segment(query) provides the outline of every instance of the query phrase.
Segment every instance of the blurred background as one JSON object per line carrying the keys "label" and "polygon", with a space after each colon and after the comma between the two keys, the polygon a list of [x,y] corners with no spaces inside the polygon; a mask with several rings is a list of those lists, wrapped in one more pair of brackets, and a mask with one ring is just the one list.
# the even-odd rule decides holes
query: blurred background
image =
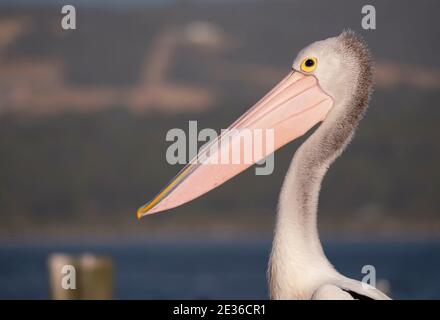
{"label": "blurred background", "polygon": [[[320,200],[319,227],[327,255],[339,270],[356,279],[362,279],[362,265],[375,265],[378,278],[389,287],[392,298],[440,298],[440,168],[439,122],[440,118],[439,2],[435,1],[361,1],[165,0],[89,0],[61,1],[1,0],[0,5],[0,298],[49,299],[47,260],[52,252],[74,253],[91,252],[111,257],[114,265],[113,298],[243,298],[267,298],[265,271],[269,253],[278,194],[293,153],[306,137],[287,146],[275,154],[275,172],[268,176],[256,176],[249,170],[204,197],[172,211],[136,221],[136,209],[154,196],[180,168],[166,163],[166,134],[169,129],[181,128],[187,133],[189,120],[198,120],[198,128],[224,129],[262,96],[287,73],[297,52],[311,42],[337,35],[347,26],[363,35],[376,58],[375,90],[369,111],[350,147],[332,167],[325,179]],[[377,12],[377,29],[366,31],[361,28],[361,7],[373,3]],[[62,30],[61,25],[61,7],[65,4],[75,5],[77,30]]]}

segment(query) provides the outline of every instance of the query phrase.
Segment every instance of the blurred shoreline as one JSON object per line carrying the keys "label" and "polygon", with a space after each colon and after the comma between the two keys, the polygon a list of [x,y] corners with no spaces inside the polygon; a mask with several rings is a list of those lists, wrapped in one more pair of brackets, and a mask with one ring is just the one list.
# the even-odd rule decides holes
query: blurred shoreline
{"label": "blurred shoreline", "polygon": [[[74,225],[67,226],[62,224],[50,223],[41,224],[40,228],[20,226],[20,229],[0,228],[0,244],[15,243],[44,243],[59,242],[112,243],[119,239],[123,241],[141,241],[165,242],[192,241],[192,240],[221,242],[238,241],[271,241],[273,230],[273,221],[235,221],[217,219],[208,221],[199,221],[199,225],[190,225],[183,222],[176,222],[176,218],[170,218],[169,223],[153,221],[148,221],[148,217],[130,224],[121,222],[113,224],[106,223],[100,226],[99,220],[79,221]],[[319,224],[321,238],[325,241],[411,241],[440,240],[440,221],[434,220],[427,222],[421,222],[414,219],[407,219],[396,225],[394,218],[388,220],[350,221],[343,219],[339,221],[327,221],[330,219],[323,219]]]}
{"label": "blurred shoreline", "polygon": [[[139,246],[146,245],[150,246],[175,245],[183,245],[187,246],[204,244],[207,245],[229,245],[233,244],[260,245],[270,245],[273,239],[269,235],[259,236],[254,234],[229,236],[197,235],[186,233],[179,234],[165,234],[161,236],[135,236],[131,235],[83,236],[73,235],[60,238],[55,236],[33,236],[10,238],[0,238],[0,249],[16,247],[45,247],[49,246],[62,247],[68,250],[69,247],[82,247],[87,248],[87,246],[113,247],[124,246]],[[373,236],[354,234],[349,235],[331,234],[327,234],[321,235],[321,241],[324,247],[328,245],[341,244],[372,243],[391,243],[397,245],[405,245],[405,243],[440,243],[440,237],[433,235],[412,234],[387,236]]]}

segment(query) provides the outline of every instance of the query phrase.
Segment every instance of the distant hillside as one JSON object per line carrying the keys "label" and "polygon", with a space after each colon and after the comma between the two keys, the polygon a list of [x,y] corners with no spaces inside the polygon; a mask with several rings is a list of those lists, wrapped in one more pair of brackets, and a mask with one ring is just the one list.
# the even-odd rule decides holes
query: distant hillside
{"label": "distant hillside", "polygon": [[312,41],[337,34],[345,27],[351,27],[364,35],[376,57],[376,88],[369,112],[350,148],[330,171],[323,188],[321,207],[322,228],[331,233],[348,227],[355,232],[411,232],[436,235],[440,230],[440,170],[439,126],[440,76],[437,9],[436,1],[375,2],[378,13],[378,30],[368,32],[359,30],[361,1],[238,2],[216,1],[212,3],[190,3],[107,10],[78,5],[78,31],[61,31],[59,7],[6,6],[0,10],[0,216],[0,235],[12,235],[29,233],[86,232],[108,233],[183,232],[194,229],[217,233],[270,232],[281,182],[293,153],[301,140],[277,152],[275,173],[269,177],[255,176],[249,171],[212,193],[178,210],[180,214],[154,217],[140,223],[135,222],[135,210],[157,192],[179,169],[165,164],[166,131],[177,126],[187,130],[188,120],[199,120],[199,127],[224,128],[258,99],[288,71],[296,52]]}

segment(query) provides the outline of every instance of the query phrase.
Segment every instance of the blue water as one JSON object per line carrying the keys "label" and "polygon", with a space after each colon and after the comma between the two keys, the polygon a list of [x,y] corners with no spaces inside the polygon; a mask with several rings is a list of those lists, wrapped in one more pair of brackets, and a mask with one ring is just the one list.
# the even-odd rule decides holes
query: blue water
{"label": "blue water", "polygon": [[[161,299],[165,298],[178,299],[267,299],[267,294],[265,273],[270,249],[270,241],[225,242],[207,241],[179,241],[164,243],[143,240],[100,244],[61,244],[54,245],[40,244],[0,244],[0,299],[44,299],[49,297],[46,264],[47,256],[54,252],[78,253],[89,252],[112,256],[115,266],[115,288],[114,297],[120,299]],[[394,299],[440,299],[440,241],[388,242],[338,242],[325,243],[324,247],[329,258],[340,271],[349,276],[358,279],[362,279],[361,269],[363,265],[375,265],[378,279],[387,279],[391,286],[391,294]]]}

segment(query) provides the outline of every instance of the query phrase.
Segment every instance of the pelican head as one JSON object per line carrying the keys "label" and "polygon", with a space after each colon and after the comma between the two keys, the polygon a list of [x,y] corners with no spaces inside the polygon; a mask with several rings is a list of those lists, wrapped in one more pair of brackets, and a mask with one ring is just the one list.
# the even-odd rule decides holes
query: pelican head
{"label": "pelican head", "polygon": [[[324,40],[315,42],[300,51],[293,63],[292,69],[316,77],[322,89],[335,101],[342,102],[348,99],[352,100],[355,95],[369,96],[371,88],[371,80],[372,76],[371,67],[372,62],[369,51],[363,40],[352,31],[344,31],[341,35]],[[358,89],[365,90],[359,93]],[[361,89],[359,85],[363,86]]]}
{"label": "pelican head", "polygon": [[[327,122],[335,125],[335,121],[339,121],[338,127],[346,130],[345,134],[339,131],[335,139],[344,142],[348,141],[344,137],[350,134],[363,114],[371,89],[371,65],[368,51],[362,40],[350,31],[345,31],[339,36],[316,42],[303,49],[294,60],[291,72],[265,96],[229,127],[226,133],[203,148],[195,158],[152,200],[137,210],[138,217],[170,209],[188,202],[204,194],[225,182],[284,145],[301,136],[317,124],[323,122],[322,126]],[[240,133],[244,129],[273,130],[273,149],[262,150],[260,158],[255,158],[252,162],[228,163],[211,160],[219,158],[221,152],[230,150],[241,141]],[[243,155],[250,146],[240,146],[240,151]],[[341,146],[333,145],[333,149]],[[334,144],[330,139],[328,144]]]}

